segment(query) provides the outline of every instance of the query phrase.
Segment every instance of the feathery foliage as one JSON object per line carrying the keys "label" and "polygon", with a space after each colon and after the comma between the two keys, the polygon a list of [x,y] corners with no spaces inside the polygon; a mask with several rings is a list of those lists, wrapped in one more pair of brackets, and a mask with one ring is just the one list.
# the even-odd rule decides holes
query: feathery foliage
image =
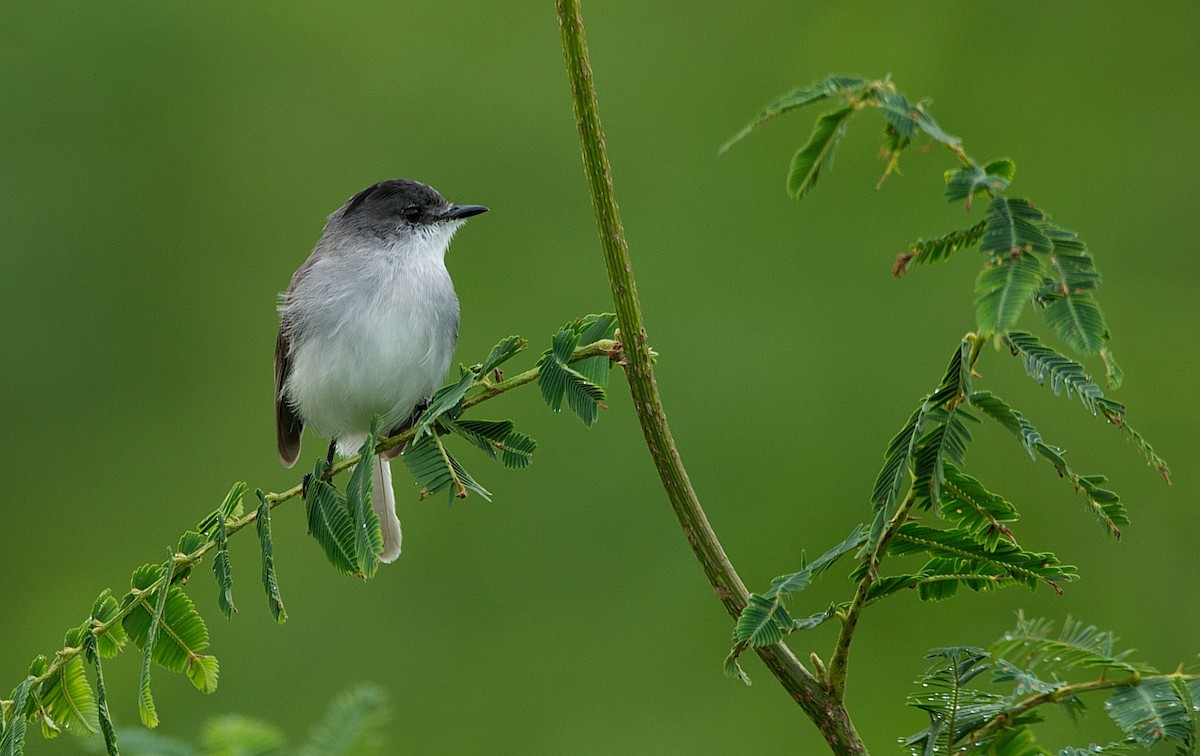
{"label": "feathery foliage", "polygon": [[759,647],[779,642],[785,634],[798,630],[812,629],[834,616],[836,609],[833,605],[826,610],[797,621],[788,614],[783,602],[793,593],[801,591],[844,556],[861,548],[867,539],[867,527],[860,524],[840,543],[827,551],[810,563],[801,555],[802,569],[795,573],[775,578],[764,594],[751,594],[749,601],[735,624],[732,641],[733,647],[725,662],[725,673],[750,685],[750,680],[738,664],[738,658],[745,649]]}
{"label": "feathery foliage", "polygon": [[907,271],[910,264],[932,264],[948,259],[950,255],[962,249],[968,249],[978,245],[986,229],[986,221],[981,221],[970,228],[951,231],[931,240],[919,240],[911,245],[907,251],[899,254],[893,268],[893,276],[900,277]]}
{"label": "feathery foliage", "polygon": [[227,619],[231,619],[236,610],[232,596],[232,573],[228,548],[228,541],[227,526],[224,518],[219,518],[215,524],[213,540],[216,545],[216,552],[213,563],[214,576],[218,586],[218,608]]}
{"label": "feathery foliage", "polygon": [[780,115],[807,105],[837,96],[852,96],[868,83],[865,79],[841,76],[830,76],[822,80],[795,90],[782,96],[770,103],[747,125],[724,144],[720,149],[721,154],[747,136],[754,130],[768,121]]}
{"label": "feathery foliage", "polygon": [[268,606],[275,620],[280,624],[286,623],[287,615],[281,597],[274,568],[273,553],[273,546],[271,538],[271,519],[270,508],[266,495],[260,490],[256,490],[256,496],[261,501],[257,510],[256,523],[256,528],[259,539],[262,562],[262,579],[268,602]]}
{"label": "feathery foliage", "polygon": [[991,196],[1006,190],[1015,175],[1016,165],[1009,159],[1001,158],[990,161],[982,166],[972,163],[946,173],[945,178],[946,187],[945,194],[946,199],[952,202],[965,201],[965,209],[969,212],[972,208],[973,200],[980,196]]}
{"label": "feathery foliage", "polygon": [[101,658],[97,650],[96,637],[90,630],[85,633],[84,642],[86,660],[94,665],[95,679],[97,714],[98,723],[103,737],[106,753],[110,756],[119,756],[117,745],[117,734],[113,725],[107,701],[107,691],[104,680]]}
{"label": "feathery foliage", "polygon": [[797,150],[792,159],[787,180],[787,192],[795,199],[799,200],[815,185],[822,170],[832,162],[838,143],[845,132],[845,128],[849,118],[856,110],[852,107],[846,107],[839,110],[824,114],[818,119],[807,144]]}
{"label": "feathery foliage", "polygon": [[1030,670],[1040,668],[1056,675],[1065,674],[1074,669],[1098,669],[1132,673],[1151,673],[1153,668],[1128,661],[1133,650],[1117,651],[1115,637],[1111,631],[1101,631],[1095,627],[1067,619],[1058,633],[1054,633],[1054,623],[1044,618],[1026,619],[1023,613],[1018,613],[1017,625],[993,644],[990,650],[994,656],[1008,660]]}
{"label": "feathery foliage", "polygon": [[933,649],[924,657],[931,662],[926,672],[917,680],[922,690],[909,696],[907,704],[926,713],[930,723],[929,727],[903,740],[911,753],[926,756],[937,753],[949,753],[964,735],[974,730],[1003,711],[1006,703],[1005,697],[968,686],[971,681],[989,669],[987,651],[974,647],[951,647]]}
{"label": "feathery foliage", "polygon": [[[1104,708],[1130,739],[1125,742],[1079,749],[1063,748],[1059,754],[1126,753],[1133,742],[1149,748],[1163,741],[1176,743],[1179,753],[1192,753],[1196,737],[1193,694],[1200,686],[1200,676],[1177,673],[1164,675],[1149,666],[1127,662],[1132,651],[1116,649],[1113,633],[1068,620],[1057,634],[1049,620],[1018,617],[1017,627],[986,650],[974,648],[934,649],[928,657],[936,662],[917,682],[922,690],[910,697],[910,704],[929,712],[931,727],[903,740],[913,753],[1003,753],[1014,744],[1014,733],[1028,732],[1027,725],[1039,721],[1038,706],[1059,704],[1073,719],[1086,710],[1081,696],[1097,693],[1110,694]],[[1070,674],[1098,669],[1115,677],[1074,683]],[[1029,734],[1021,736],[1023,753],[1042,754]],[[983,691],[977,683],[986,679],[993,689]],[[981,674],[990,669],[990,679]]]}
{"label": "feathery foliage", "polygon": [[[1018,507],[966,471],[966,456],[979,415],[991,418],[1014,435],[1032,459],[1044,458],[1078,492],[1103,526],[1116,537],[1129,515],[1103,475],[1077,474],[1066,462],[1064,449],[1050,445],[1023,414],[989,391],[976,389],[974,367],[986,342],[993,341],[1022,356],[1029,375],[1059,393],[1077,394],[1090,411],[1117,426],[1169,483],[1169,469],[1145,439],[1125,422],[1125,406],[1107,398],[1080,363],[1063,356],[1017,325],[1030,308],[1041,312],[1049,329],[1080,356],[1100,356],[1112,389],[1123,376],[1109,348],[1110,332],[1094,295],[1101,279],[1084,242],[1028,199],[1006,196],[1016,175],[1016,164],[1006,157],[980,163],[934,121],[927,105],[903,95],[887,80],[849,79],[844,87],[819,83],[775,102],[725,146],[735,143],[767,119],[820,100],[834,100],[840,108],[819,117],[807,144],[796,153],[789,171],[788,193],[798,200],[811,190],[820,171],[827,168],[851,114],[877,108],[885,122],[883,141],[884,178],[896,171],[901,153],[923,136],[946,147],[958,161],[945,175],[945,198],[972,212],[977,198],[984,205],[983,218],[970,226],[914,243],[897,256],[891,272],[899,278],[911,265],[943,262],[960,250],[978,248],[983,260],[974,291],[975,327],[958,345],[938,387],[926,396],[890,441],[870,496],[872,520],[832,553],[838,556],[856,548],[859,563],[849,576],[856,585],[853,598],[798,622],[785,609],[784,598],[810,584],[814,571],[801,559],[801,571],[775,579],[769,591],[753,594],[735,624],[732,650],[725,661],[726,674],[750,682],[737,660],[744,650],[781,641],[789,632],[839,617],[842,627],[826,672],[815,654],[819,677],[840,701],[845,683],[846,659],[861,610],[872,603],[911,590],[922,600],[948,600],[964,587],[978,592],[1019,585],[1033,589],[1042,583],[1057,592],[1076,578],[1076,569],[1050,552],[1025,550],[1013,529],[1020,518]],[[976,733],[967,750],[1009,755],[1044,754],[1028,726],[1038,718],[1019,698],[1043,695],[1054,699],[1074,716],[1083,705],[1049,664],[1031,659],[992,659],[988,652],[965,647],[934,650],[922,692],[910,702],[930,714],[929,728],[902,741],[916,754],[955,753],[964,737]],[[1100,639],[1094,629],[1067,624],[1057,660],[1097,663]],[[1008,696],[967,685],[983,669],[993,669],[996,683],[1013,686]],[[924,556],[921,567],[886,575],[882,565],[887,559]],[[1051,640],[1028,634],[1046,629],[1021,623],[1028,649],[1045,650]],[[927,510],[942,519],[942,528],[915,518]],[[1122,706],[1132,720],[1154,722],[1145,712]],[[1190,744],[1191,734],[1175,739]]]}
{"label": "feathery foliage", "polygon": [[605,396],[605,388],[610,370],[608,361],[602,358],[593,358],[575,367],[568,363],[575,349],[613,338],[616,326],[616,316],[611,314],[586,316],[565,325],[553,336],[551,349],[546,351],[537,363],[540,370],[538,382],[543,398],[554,412],[560,412],[564,400],[586,426],[590,427],[597,421]]}

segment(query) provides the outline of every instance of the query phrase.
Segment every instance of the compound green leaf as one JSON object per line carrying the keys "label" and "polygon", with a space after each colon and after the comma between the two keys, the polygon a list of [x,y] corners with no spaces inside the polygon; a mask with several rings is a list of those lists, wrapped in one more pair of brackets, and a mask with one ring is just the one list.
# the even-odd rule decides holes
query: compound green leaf
{"label": "compound green leaf", "polygon": [[982,270],[977,279],[975,291],[975,306],[977,323],[981,333],[986,336],[1006,331],[1015,325],[1026,305],[1037,291],[1042,281],[1042,267],[1040,261],[1031,254],[1021,253],[1016,255],[997,259]]}
{"label": "compound green leaf", "polygon": [[998,197],[989,202],[986,218],[987,227],[981,242],[981,251],[994,258],[1011,256],[1023,253],[1050,254],[1054,246],[1042,229],[1047,217],[1027,200]]}
{"label": "compound green leaf", "polygon": [[846,107],[819,117],[810,136],[809,141],[794,154],[790,165],[787,182],[787,192],[793,199],[800,200],[815,185],[822,169],[830,165],[838,143],[845,130],[848,119],[856,110],[852,107]]}
{"label": "compound green leaf", "polygon": [[748,124],[730,139],[720,148],[719,153],[723,153],[764,123],[780,115],[807,105],[839,95],[844,98],[854,97],[867,86],[868,80],[856,77],[830,76],[825,79],[792,91],[771,102]]}
{"label": "compound green leaf", "polygon": [[346,504],[348,517],[352,531],[352,546],[359,576],[369,579],[376,574],[383,549],[383,542],[380,523],[372,503],[372,489],[376,461],[374,449],[381,430],[378,416],[372,420],[367,439],[359,450],[360,458],[352,472],[346,487]]}
{"label": "compound green leaf", "polygon": [[[346,498],[315,470],[309,481],[306,502],[309,532],[321,547],[331,565],[340,572],[347,575],[358,575],[360,571],[357,552],[355,526],[348,509]],[[317,462],[318,469],[325,468],[325,459]],[[367,457],[368,463],[373,465],[373,455]],[[377,533],[379,526],[377,518],[375,526]]]}
{"label": "compound green leaf", "polygon": [[896,263],[893,268],[893,275],[898,277],[907,272],[909,264],[932,264],[946,259],[953,253],[961,249],[967,249],[978,245],[986,228],[986,221],[981,221],[977,224],[967,229],[952,231],[940,237],[930,240],[919,240],[910,246],[908,250],[898,255]]}
{"label": "compound green leaf", "polygon": [[262,559],[262,579],[268,599],[269,608],[275,620],[281,624],[285,622],[287,617],[281,598],[273,562],[273,547],[271,537],[270,508],[265,492],[256,489],[256,495],[260,502],[256,515],[256,525]]}
{"label": "compound green leaf", "polygon": [[105,589],[97,598],[93,605],[90,622],[94,632],[102,626],[107,626],[106,631],[95,636],[97,653],[104,658],[113,658],[119,653],[127,639],[127,635],[121,622],[114,621],[119,613],[121,607],[119,602],[113,597],[110,589]]}
{"label": "compound green leaf", "polygon": [[1195,730],[1191,712],[1178,695],[1169,679],[1155,678],[1118,688],[1106,703],[1105,707],[1113,721],[1129,736],[1148,749],[1163,741],[1173,741],[1189,745]]}

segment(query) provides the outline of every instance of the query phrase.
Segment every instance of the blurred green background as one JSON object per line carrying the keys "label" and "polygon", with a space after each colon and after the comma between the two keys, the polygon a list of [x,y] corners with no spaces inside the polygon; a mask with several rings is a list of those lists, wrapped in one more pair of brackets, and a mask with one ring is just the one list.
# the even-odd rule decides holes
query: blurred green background
{"label": "blurred green background", "polygon": [[[902,702],[929,646],[988,643],[1011,625],[1016,608],[1061,620],[1067,614],[1111,628],[1147,660],[1169,669],[1200,651],[1195,324],[1200,276],[1193,233],[1200,5],[1105,3],[724,3],[611,1],[584,6],[613,167],[667,409],[683,455],[714,525],[747,582],[756,588],[841,539],[861,519],[887,441],[939,376],[960,335],[971,327],[975,254],[894,281],[888,269],[907,243],[963,224],[962,210],[941,201],[945,151],[906,154],[900,175],[876,192],[879,119],[871,113],[852,124],[834,169],[800,206],[782,191],[788,156],[806,138],[815,112],[781,120],[718,160],[715,148],[774,96],[830,72],[893,77],[906,93],[934,98],[933,114],[979,158],[1011,156],[1019,167],[1013,194],[1028,196],[1087,239],[1107,280],[1100,293],[1128,381],[1116,396],[1176,471],[1168,489],[1116,432],[1024,378],[1019,362],[989,351],[981,363],[987,386],[1020,407],[1084,472],[1107,471],[1134,516],[1122,544],[1109,541],[1070,490],[996,427],[981,428],[971,468],[1026,512],[1018,532],[1027,548],[1055,550],[1084,575],[1064,596],[1019,590],[924,606],[908,595],[867,612],[853,658],[849,700],[865,740],[882,754],[923,721]],[[132,567],[153,559],[216,504],[234,479],[278,491],[299,479],[276,462],[270,401],[275,298],[316,240],[325,216],[361,187],[392,175],[423,179],[454,200],[493,208],[460,232],[448,260],[463,306],[459,359],[477,362],[500,336],[524,334],[534,346],[511,369],[528,367],[562,321],[611,307],[579,158],[552,3],[67,3],[0,2],[0,300],[4,485],[0,559],[0,686],[8,693],[36,653],[52,653],[104,586],[124,591]],[[165,734],[188,739],[212,716],[235,710],[276,723],[299,739],[335,693],[362,679],[381,683],[395,706],[389,736],[397,752],[620,753],[821,752],[823,742],[755,659],[748,689],[720,675],[731,623],[712,596],[659,488],[620,376],[615,374],[609,409],[594,430],[548,412],[532,389],[490,403],[481,417],[512,417],[541,443],[534,467],[516,474],[462,450],[495,501],[419,502],[398,465],[405,554],[368,584],[336,575],[304,532],[302,509],[289,503],[275,514],[276,562],[290,622],[276,627],[266,611],[253,536],[232,541],[237,617],[220,619],[206,565],[191,585],[223,667],[219,692],[204,698],[182,676],[159,672],[154,685]],[[130,654],[106,665],[114,717],[133,727],[138,660]],[[1097,702],[1083,731],[1050,711],[1043,745],[1083,744],[1116,736]],[[850,595],[838,569],[796,604],[798,615]],[[832,626],[793,640],[798,653],[829,653]],[[71,738],[43,744],[34,734],[30,753],[75,753]],[[309,436],[302,467],[324,446]]]}

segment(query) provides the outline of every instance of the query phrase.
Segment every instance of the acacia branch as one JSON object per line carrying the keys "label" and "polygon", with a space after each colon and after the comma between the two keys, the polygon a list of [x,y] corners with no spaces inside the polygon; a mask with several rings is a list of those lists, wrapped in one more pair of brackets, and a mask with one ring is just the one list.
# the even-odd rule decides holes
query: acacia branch
{"label": "acacia branch", "polygon": [[[579,0],[556,0],[563,47],[582,155],[627,363],[625,372],[647,445],[680,525],[718,598],[732,617],[738,617],[750,596],[711,527],[687,475],[668,424],[654,376],[652,362],[627,245],[622,228],[595,95]],[[755,649],[780,683],[818,727],[833,751],[840,754],[863,754],[867,753],[845,709],[782,643]]]}
{"label": "acacia branch", "polygon": [[[161,589],[170,575],[178,575],[185,569],[197,563],[218,545],[213,538],[190,553],[175,553],[171,559],[171,567],[156,581],[142,589],[133,589],[132,593],[140,599],[122,607],[106,622],[92,622],[90,633],[97,638],[106,634],[136,608],[145,602],[143,597]],[[465,409],[494,398],[514,389],[536,381],[541,371],[538,366],[496,383],[489,382],[478,384],[482,390],[462,402]],[[78,646],[66,646],[59,650],[41,675],[29,678],[31,694],[40,685],[50,679],[71,660],[85,651],[86,643]],[[619,353],[619,345],[613,340],[602,340],[576,349],[568,361],[572,363],[593,357],[606,356],[613,360]],[[227,538],[256,523],[259,510],[253,509],[244,515],[226,520]],[[304,488],[302,483],[282,492],[265,494],[268,505],[272,510],[287,501],[301,497]],[[380,439],[374,451],[379,453],[405,443],[415,434],[415,427],[392,436]],[[356,454],[342,460],[331,467],[324,476],[328,479],[354,466],[362,456]]]}

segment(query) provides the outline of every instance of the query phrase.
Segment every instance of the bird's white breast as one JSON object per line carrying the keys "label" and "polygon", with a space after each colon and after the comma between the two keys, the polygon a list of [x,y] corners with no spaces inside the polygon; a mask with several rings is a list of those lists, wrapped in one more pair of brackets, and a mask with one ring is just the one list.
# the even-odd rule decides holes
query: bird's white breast
{"label": "bird's white breast", "polygon": [[406,420],[415,407],[441,386],[455,348],[459,307],[443,257],[457,224],[446,224],[394,241],[353,241],[317,258],[281,307],[285,319],[292,319],[290,373],[284,391],[305,422],[326,438],[337,438],[342,453],[353,453],[366,437],[372,415],[383,415],[385,432]]}

